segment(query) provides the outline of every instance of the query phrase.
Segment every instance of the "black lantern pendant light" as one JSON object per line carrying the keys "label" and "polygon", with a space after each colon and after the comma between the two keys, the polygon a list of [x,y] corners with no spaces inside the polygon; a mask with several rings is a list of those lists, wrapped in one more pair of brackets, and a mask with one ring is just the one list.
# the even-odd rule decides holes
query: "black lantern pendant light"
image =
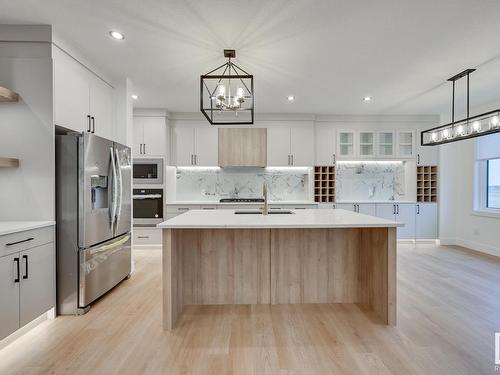
{"label": "black lantern pendant light", "polygon": [[224,55],[229,61],[205,74],[200,76],[200,110],[209,122],[213,125],[246,125],[254,123],[254,89],[253,76],[232,62],[231,59],[236,57],[235,50],[224,50]]}
{"label": "black lantern pendant light", "polygon": [[[426,130],[421,132],[421,145],[426,146],[433,146],[462,140],[490,134],[500,132],[500,109],[498,109],[470,117],[469,112],[469,75],[476,69],[467,69],[447,80],[453,82],[452,95],[452,122],[441,126]],[[467,117],[463,119],[455,121],[455,82],[465,76],[467,80]]]}

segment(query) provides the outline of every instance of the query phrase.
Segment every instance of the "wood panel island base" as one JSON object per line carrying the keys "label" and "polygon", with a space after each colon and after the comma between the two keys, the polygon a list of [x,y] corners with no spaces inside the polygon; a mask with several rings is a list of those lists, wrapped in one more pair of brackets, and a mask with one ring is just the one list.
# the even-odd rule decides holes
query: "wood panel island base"
{"label": "wood panel island base", "polygon": [[371,311],[380,324],[396,325],[396,231],[397,223],[382,219],[343,210],[298,210],[289,215],[236,215],[232,210],[206,211],[200,210],[188,212],[158,225],[163,231],[163,320],[165,329],[172,330],[186,305],[201,304],[290,304],[313,303],[355,303]]}

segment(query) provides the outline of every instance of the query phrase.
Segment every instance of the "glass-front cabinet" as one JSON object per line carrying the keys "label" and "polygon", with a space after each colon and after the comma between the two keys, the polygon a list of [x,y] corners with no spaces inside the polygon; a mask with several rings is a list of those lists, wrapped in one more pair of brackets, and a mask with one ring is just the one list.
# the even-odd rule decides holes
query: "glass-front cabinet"
{"label": "glass-front cabinet", "polygon": [[339,130],[337,138],[337,150],[338,156],[344,158],[351,157],[355,157],[355,146],[354,142],[355,138],[355,134],[354,131],[349,131]]}
{"label": "glass-front cabinet", "polygon": [[398,156],[404,158],[411,158],[415,156],[415,148],[414,144],[415,140],[414,131],[398,131]]}
{"label": "glass-front cabinet", "polygon": [[358,156],[362,158],[365,157],[370,157],[370,158],[375,156],[375,133],[367,131],[358,131],[358,143],[359,147],[358,152]]}
{"label": "glass-front cabinet", "polygon": [[395,154],[395,131],[379,131],[377,134],[377,138],[378,150],[377,155],[380,157],[393,157]]}

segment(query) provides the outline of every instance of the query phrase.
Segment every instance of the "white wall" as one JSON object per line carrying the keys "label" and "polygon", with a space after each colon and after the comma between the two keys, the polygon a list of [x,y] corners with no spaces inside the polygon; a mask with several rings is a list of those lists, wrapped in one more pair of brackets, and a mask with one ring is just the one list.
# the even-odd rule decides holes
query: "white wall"
{"label": "white wall", "polygon": [[[476,140],[471,139],[459,141],[439,146],[440,162],[439,178],[440,193],[440,237],[442,245],[458,245],[500,257],[500,219],[491,217],[479,216],[473,212],[474,206],[474,186],[475,182],[474,175],[476,155],[475,146]],[[498,107],[498,102],[484,104],[476,108],[471,108],[471,115],[482,113]],[[441,124],[449,122],[450,114],[446,113],[442,115]]]}
{"label": "white wall", "polygon": [[[31,49],[31,44],[7,43],[0,43],[0,86],[5,86],[17,92],[20,96],[19,103],[0,103],[0,156],[20,158],[20,166],[16,169],[0,169],[0,220],[54,220],[54,145],[52,107],[52,66],[49,43],[39,43]],[[15,58],[16,55],[24,58]]]}

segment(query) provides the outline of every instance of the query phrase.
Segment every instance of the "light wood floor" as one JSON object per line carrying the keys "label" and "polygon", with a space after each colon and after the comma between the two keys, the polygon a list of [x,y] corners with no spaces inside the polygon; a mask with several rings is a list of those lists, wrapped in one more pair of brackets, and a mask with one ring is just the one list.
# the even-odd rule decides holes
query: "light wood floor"
{"label": "light wood floor", "polygon": [[89,313],[80,317],[63,317],[47,321],[0,351],[0,374],[257,374],[494,374],[494,331],[500,331],[500,263],[478,256],[472,256],[459,250],[427,245],[399,245],[398,250],[398,326],[393,328],[375,324],[354,305],[261,305],[189,307],[179,321],[179,328],[172,333],[162,331],[161,312],[161,256],[159,251],[136,251],[136,273],[92,307]]}

